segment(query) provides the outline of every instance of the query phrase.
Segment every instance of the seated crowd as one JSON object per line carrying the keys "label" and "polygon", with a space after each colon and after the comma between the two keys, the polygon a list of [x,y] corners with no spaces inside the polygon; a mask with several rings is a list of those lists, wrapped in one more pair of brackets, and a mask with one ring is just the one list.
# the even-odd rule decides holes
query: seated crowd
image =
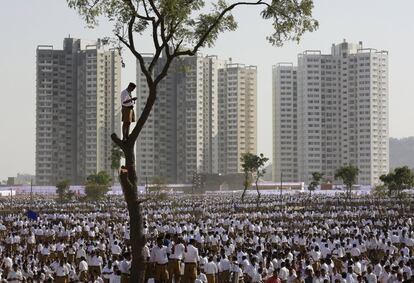
{"label": "seated crowd", "polygon": [[[144,232],[146,236],[144,269],[146,282],[221,283],[231,282],[308,283],[355,283],[360,282],[375,283],[414,282],[414,248],[413,209],[410,204],[403,206],[390,199],[380,199],[369,196],[356,196],[345,202],[341,196],[277,195],[262,196],[260,203],[254,195],[248,195],[242,204],[240,198],[229,194],[202,196],[173,195],[162,201],[155,198],[144,203]],[[0,204],[0,282],[60,282],[125,283],[130,282],[132,253],[128,213],[122,198],[116,196],[110,200],[98,203],[77,203],[61,204],[44,199],[31,203],[27,200],[3,200]],[[36,220],[28,219],[24,211],[30,207],[39,214]]]}

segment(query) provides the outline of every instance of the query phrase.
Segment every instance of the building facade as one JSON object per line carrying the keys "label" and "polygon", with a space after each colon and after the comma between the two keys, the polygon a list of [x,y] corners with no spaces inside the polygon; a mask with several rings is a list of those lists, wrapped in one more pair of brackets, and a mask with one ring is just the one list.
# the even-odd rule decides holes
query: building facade
{"label": "building facade", "polygon": [[257,68],[254,66],[245,66],[241,64],[235,64],[231,63],[220,69],[218,74],[219,82],[218,91],[219,103],[219,140],[219,173],[224,175],[238,173],[242,172],[241,162],[240,159],[243,153],[251,153],[256,154],[257,148]]}
{"label": "building facade", "polygon": [[310,50],[298,55],[298,66],[279,64],[273,68],[273,114],[274,128],[273,179],[279,181],[281,175],[284,180],[309,182],[312,172],[322,172],[326,176],[332,178],[336,169],[344,165],[353,164],[359,168],[358,184],[373,185],[378,184],[379,176],[389,171],[388,132],[388,52],[363,47],[362,42],[356,44],[345,42],[332,46],[330,54],[323,54],[319,51]]}
{"label": "building facade", "polygon": [[112,172],[110,159],[112,144],[110,137],[111,133],[120,133],[120,103],[119,98],[121,74],[121,60],[117,51],[106,48],[101,40],[92,42],[71,38],[65,38],[62,50],[56,50],[51,46],[42,45],[37,47],[36,115],[36,184],[41,185],[51,185],[62,179],[67,179],[76,184],[83,183],[87,175],[101,171]]}
{"label": "building facade", "polygon": [[[153,110],[138,139],[136,152],[137,158],[137,174],[139,183],[151,182],[154,177],[162,177],[169,183],[191,182],[194,173],[217,174],[221,173],[220,158],[220,96],[225,94],[220,88],[221,76],[226,75],[221,71],[227,69],[227,63],[216,56],[205,56],[198,54],[194,56],[180,58],[174,61],[169,70],[168,74],[159,85],[157,89],[157,98]],[[243,104],[239,111],[245,111],[246,105],[254,110],[252,119],[248,116],[243,123],[247,123],[251,129],[247,134],[242,133],[244,139],[255,139],[249,143],[256,144],[256,79],[254,75],[253,89],[246,91],[243,86],[242,92],[254,97]],[[137,62],[137,109],[138,115],[144,107],[148,94],[148,90],[145,79]],[[159,63],[154,69],[154,74],[160,71],[163,62],[161,58]],[[144,60],[151,60],[153,56],[149,54]],[[240,151],[234,151],[230,153],[239,155]],[[239,122],[240,128],[244,126]],[[243,149],[250,148],[246,145]],[[245,81],[239,83],[244,85]]]}

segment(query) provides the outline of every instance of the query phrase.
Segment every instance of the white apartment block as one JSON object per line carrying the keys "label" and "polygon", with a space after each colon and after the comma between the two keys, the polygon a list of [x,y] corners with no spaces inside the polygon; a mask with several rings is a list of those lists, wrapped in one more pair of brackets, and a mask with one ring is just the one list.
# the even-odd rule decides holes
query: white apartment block
{"label": "white apartment block", "polygon": [[112,172],[110,159],[112,144],[110,137],[111,133],[120,133],[120,103],[119,99],[121,71],[120,57],[117,51],[106,49],[100,40],[92,42],[71,38],[65,38],[62,50],[54,50],[53,46],[37,46],[36,122],[36,181],[38,185],[52,185],[63,179],[69,179],[72,183],[79,184],[84,182],[87,175],[101,171]]}
{"label": "white apartment block", "polygon": [[[191,182],[194,173],[216,174],[220,173],[219,143],[220,96],[219,87],[221,70],[226,69],[226,62],[214,56],[204,56],[198,53],[196,56],[186,57],[178,59],[171,65],[167,76],[159,85],[157,91],[157,98],[153,110],[138,139],[136,151],[138,183],[144,184],[147,179],[149,183],[156,176],[163,176],[167,182]],[[249,96],[248,102],[240,103],[244,109],[254,103],[254,112],[244,119],[252,127],[239,136],[245,139],[252,139],[253,147],[249,146],[245,141],[240,144],[255,153],[256,149],[256,79],[252,83],[249,75],[244,75],[248,83],[241,81],[243,95]],[[148,90],[145,79],[137,62],[137,115],[141,112],[144,107],[148,94]],[[240,159],[240,151],[234,151],[228,154],[238,154],[233,159]],[[244,84],[253,84],[252,89],[244,90]],[[149,53],[145,58],[147,62],[153,58]],[[239,72],[250,74],[249,68]],[[155,67],[154,74],[159,72],[159,66]],[[254,119],[254,123],[249,122]]]}
{"label": "white apartment block", "polygon": [[297,135],[297,74],[297,68],[290,63],[281,63],[273,67],[272,79],[273,87],[273,110],[272,115],[274,123],[273,136],[273,161],[272,165],[273,175],[277,180],[285,180],[293,182],[298,180]]}
{"label": "white apartment block", "polygon": [[[149,184],[156,175],[165,178],[167,182],[175,182],[177,173],[176,140],[176,128],[177,124],[176,115],[177,100],[176,91],[176,76],[174,72],[170,72],[159,85],[157,89],[157,99],[153,107],[152,111],[139,135],[136,145],[136,166],[138,182],[143,184],[148,180]],[[149,92],[145,76],[141,71],[138,61],[137,66],[136,94],[137,98],[135,111],[137,120],[144,108]],[[144,61],[149,64],[154,54],[144,54]],[[155,66],[154,74],[159,72],[159,66]],[[175,67],[171,66],[172,70]]]}
{"label": "white apartment block", "polygon": [[257,68],[254,66],[245,66],[241,64],[233,64],[231,63],[220,69],[218,75],[219,119],[219,173],[224,175],[243,172],[240,159],[243,153],[251,153],[256,154],[257,148]]}
{"label": "white apartment block", "polygon": [[[309,182],[312,172],[322,172],[328,177],[332,177],[336,169],[347,164],[352,164],[358,167],[360,171],[358,183],[365,185],[374,185],[378,183],[379,176],[388,172],[389,155],[388,148],[388,52],[363,48],[362,43],[354,44],[345,42],[332,46],[330,55],[323,54],[319,51],[306,51],[298,56],[298,66],[279,64],[273,68],[273,116],[274,128],[273,179],[279,181],[282,174],[285,181],[300,181]],[[288,114],[292,110],[292,115]]]}

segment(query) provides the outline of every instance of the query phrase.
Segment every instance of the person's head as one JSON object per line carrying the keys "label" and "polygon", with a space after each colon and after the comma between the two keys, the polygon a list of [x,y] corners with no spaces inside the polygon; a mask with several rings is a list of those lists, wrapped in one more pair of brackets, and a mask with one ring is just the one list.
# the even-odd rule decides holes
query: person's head
{"label": "person's head", "polygon": [[134,83],[130,82],[127,88],[127,89],[128,92],[132,92],[136,87],[136,85]]}
{"label": "person's head", "polygon": [[162,247],[163,243],[163,238],[162,237],[158,237],[157,240],[157,245],[160,247]]}
{"label": "person's head", "polygon": [[372,267],[370,264],[367,268],[367,270],[368,274],[372,273]]}

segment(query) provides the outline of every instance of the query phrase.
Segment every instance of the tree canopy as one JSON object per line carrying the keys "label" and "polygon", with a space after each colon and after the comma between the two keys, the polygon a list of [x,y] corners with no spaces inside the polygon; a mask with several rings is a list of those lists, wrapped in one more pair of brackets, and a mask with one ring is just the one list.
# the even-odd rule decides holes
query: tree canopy
{"label": "tree canopy", "polygon": [[99,200],[105,197],[109,190],[109,189],[112,179],[108,173],[104,171],[100,171],[100,172],[96,174],[92,174],[87,177],[87,179],[85,187],[85,192],[87,199],[94,200]]}
{"label": "tree canopy", "polygon": [[[137,180],[135,164],[134,145],[150,114],[157,97],[157,85],[167,74],[172,62],[176,58],[195,55],[203,47],[209,47],[213,46],[220,33],[237,29],[237,23],[231,12],[236,8],[242,6],[259,7],[262,19],[270,21],[273,26],[273,32],[267,36],[267,40],[273,45],[280,46],[286,40],[298,41],[305,32],[315,30],[318,26],[318,22],[312,18],[313,0],[274,0],[234,1],[228,3],[224,0],[203,1],[199,0],[67,0],[68,6],[74,9],[79,13],[89,26],[97,26],[99,18],[105,18],[113,23],[113,32],[120,51],[124,45],[135,56],[148,87],[148,94],[146,102],[134,127],[128,138],[124,141],[118,138],[115,133],[111,135],[112,140],[121,148],[125,155],[125,166],[121,166],[119,177],[130,216],[132,254],[131,275],[131,282],[144,283],[145,266],[143,224],[142,209],[137,190]],[[148,60],[144,59],[142,51],[137,49],[136,39],[147,40],[147,33],[152,39],[153,50],[145,50],[145,52],[152,52],[153,56]],[[153,71],[156,65],[160,69],[157,73]],[[162,64],[159,64],[161,55],[163,57]]]}
{"label": "tree canopy", "polygon": [[356,183],[357,177],[359,173],[359,169],[356,166],[352,165],[347,165],[341,167],[336,170],[335,175],[335,179],[341,179],[343,183],[346,186],[347,190],[347,194],[349,198],[351,192],[352,186]]}
{"label": "tree canopy", "polygon": [[315,190],[319,186],[320,182],[322,179],[324,174],[319,172],[313,172],[312,175],[312,179],[308,187],[308,190],[311,192]]}
{"label": "tree canopy", "polygon": [[[98,25],[98,19],[102,17],[113,23],[113,32],[118,42],[122,43],[117,47],[126,46],[137,59],[150,91],[147,102],[129,138],[128,147],[136,140],[148,117],[156,98],[156,86],[166,75],[172,61],[177,57],[195,55],[200,48],[213,46],[219,34],[228,31],[233,31],[237,28],[237,24],[231,12],[237,7],[246,6],[255,6],[259,8],[262,18],[271,22],[273,26],[273,32],[267,36],[267,40],[273,45],[280,46],[284,41],[291,40],[298,41],[305,32],[317,30],[318,22],[312,18],[313,0],[268,0],[244,1],[228,3],[224,0],[209,2],[200,0],[67,0],[68,6],[76,10],[90,27]],[[143,37],[145,31],[151,35],[154,54],[150,62],[145,61],[141,51],[137,50],[136,40]],[[165,57],[159,74],[154,74],[154,68],[159,61],[161,55]],[[113,135],[114,142],[125,150],[125,146],[117,137]]]}
{"label": "tree canopy", "polygon": [[240,159],[242,163],[241,165],[244,173],[245,174],[244,189],[242,196],[242,200],[244,199],[245,193],[247,189],[251,184],[251,179],[255,178],[256,189],[258,193],[258,197],[260,198],[260,194],[258,186],[258,182],[261,177],[263,177],[266,171],[263,167],[264,167],[266,163],[269,159],[262,154],[257,155],[250,153],[244,153]]}
{"label": "tree canopy", "polygon": [[386,174],[380,176],[380,180],[384,183],[384,185],[388,190],[390,197],[394,191],[399,197],[403,191],[410,189],[414,186],[414,174],[412,170],[407,167],[409,166],[405,166],[396,168],[392,171],[390,173]]}
{"label": "tree canopy", "polygon": [[74,193],[70,191],[70,181],[68,180],[60,180],[56,185],[56,192],[58,196],[59,201],[62,202],[68,201],[71,200],[74,195]]}

